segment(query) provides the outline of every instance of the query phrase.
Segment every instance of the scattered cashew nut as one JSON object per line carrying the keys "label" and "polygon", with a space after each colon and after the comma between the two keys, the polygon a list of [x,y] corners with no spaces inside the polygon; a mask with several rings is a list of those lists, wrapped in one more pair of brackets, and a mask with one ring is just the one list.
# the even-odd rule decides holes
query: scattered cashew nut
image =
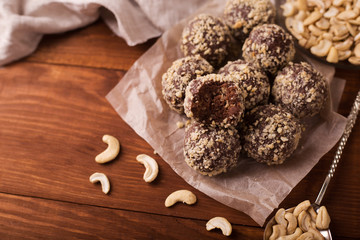
{"label": "scattered cashew nut", "polygon": [[96,156],[95,161],[98,163],[105,163],[110,161],[114,159],[118,154],[120,150],[120,146],[119,142],[115,137],[108,135],[104,135],[102,139],[103,142],[108,144],[108,145],[107,149],[98,155]]}
{"label": "scattered cashew nut", "polygon": [[158,166],[157,162],[152,158],[149,156],[145,154],[141,154],[136,157],[136,159],[137,161],[144,165],[146,169],[144,174],[143,176],[143,180],[144,178],[145,182],[152,182],[157,177],[159,169]]}
{"label": "scattered cashew nut", "polygon": [[329,225],[331,220],[327,210],[325,206],[321,206],[319,209],[318,214],[316,218],[316,225],[317,229],[324,230],[329,228]]}
{"label": "scattered cashew nut", "polygon": [[232,227],[230,223],[226,218],[222,217],[215,217],[211,219],[206,223],[206,230],[209,231],[213,229],[217,228],[221,229],[223,235],[228,236],[230,236],[232,232]]}
{"label": "scattered cashew nut", "polygon": [[91,183],[93,183],[100,182],[102,187],[102,191],[106,194],[110,191],[110,183],[107,177],[104,173],[100,173],[96,172],[97,173],[92,174],[89,179]]}
{"label": "scattered cashew nut", "polygon": [[196,203],[197,199],[195,195],[191,191],[187,190],[179,190],[172,193],[166,198],[165,202],[165,206],[168,207],[172,206],[173,205],[178,202],[182,202],[187,204],[190,205]]}

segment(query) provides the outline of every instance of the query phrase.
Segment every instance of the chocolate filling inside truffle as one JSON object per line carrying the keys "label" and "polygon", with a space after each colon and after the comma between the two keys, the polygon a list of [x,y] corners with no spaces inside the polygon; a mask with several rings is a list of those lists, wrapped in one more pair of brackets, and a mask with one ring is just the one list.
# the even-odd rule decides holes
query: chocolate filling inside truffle
{"label": "chocolate filling inside truffle", "polygon": [[235,85],[231,83],[227,82],[209,82],[202,87],[199,91],[198,98],[192,109],[194,115],[200,119],[206,121],[221,121],[224,119],[234,115],[242,110],[238,103],[239,99],[238,92]]}

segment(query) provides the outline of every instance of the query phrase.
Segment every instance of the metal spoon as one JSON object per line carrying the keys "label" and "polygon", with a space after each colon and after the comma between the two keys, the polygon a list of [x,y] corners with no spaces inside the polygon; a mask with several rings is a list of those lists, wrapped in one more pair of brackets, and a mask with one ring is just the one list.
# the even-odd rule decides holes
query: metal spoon
{"label": "metal spoon", "polygon": [[[318,195],[315,201],[312,205],[315,211],[318,211],[325,193],[330,181],[334,174],[336,168],[338,164],[343,151],[345,145],[351,132],[356,120],[360,107],[360,90],[359,90],[355,100],[352,107],[351,111],[348,117],[344,132],[341,138],[334,158],[329,171],[326,177]],[[263,237],[264,240],[268,240],[272,233],[272,226],[277,224],[273,216],[266,225]],[[326,240],[332,240],[332,236],[330,230],[330,229],[320,231]],[[287,211],[291,209],[287,209]]]}

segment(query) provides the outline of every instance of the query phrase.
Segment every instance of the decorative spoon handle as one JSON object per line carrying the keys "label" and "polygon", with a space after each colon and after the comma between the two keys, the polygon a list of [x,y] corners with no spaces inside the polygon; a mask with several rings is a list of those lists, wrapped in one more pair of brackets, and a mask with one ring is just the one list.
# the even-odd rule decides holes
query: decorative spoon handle
{"label": "decorative spoon handle", "polygon": [[359,90],[355,100],[352,107],[351,111],[348,117],[344,132],[341,138],[334,158],[327,176],[315,201],[316,206],[317,204],[319,207],[323,198],[329,183],[335,172],[336,168],[338,164],[344,148],[349,136],[356,121],[357,117],[360,107],[360,90]]}

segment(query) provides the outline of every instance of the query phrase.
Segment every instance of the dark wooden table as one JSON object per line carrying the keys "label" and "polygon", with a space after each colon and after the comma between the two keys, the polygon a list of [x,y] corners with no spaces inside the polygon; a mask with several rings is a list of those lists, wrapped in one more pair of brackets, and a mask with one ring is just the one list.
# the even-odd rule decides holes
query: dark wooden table
{"label": "dark wooden table", "polygon": [[[233,225],[233,233],[229,239],[262,239],[263,229],[245,214],[221,204],[189,186],[184,180],[174,173],[167,163],[153,153],[153,149],[130,128],[116,113],[104,97],[118,82],[139,56],[145,52],[156,40],[151,40],[144,44],[131,47],[111,32],[102,21],[98,21],[90,26],[64,34],[45,36],[35,53],[28,57],[0,69],[0,239],[212,239],[226,238],[219,231],[207,232],[205,228],[206,221],[215,216],[225,216]],[[327,206],[332,218],[331,228],[336,239],[360,239],[360,121],[358,121],[349,139],[340,164],[323,202]],[[326,175],[336,148],[324,156],[308,175],[303,179],[279,206],[286,207],[293,206],[305,199],[314,200]],[[354,71],[337,69],[336,75],[347,80],[340,106],[340,114],[347,116],[360,85],[360,70]],[[121,153],[112,163],[104,165],[97,164],[93,158],[107,146],[100,140],[105,133],[116,136],[121,141]],[[160,174],[154,183],[148,185],[141,179],[145,168],[134,159],[139,153],[145,153],[155,158],[160,166]],[[193,206],[178,204],[171,208],[164,207],[164,201],[168,194],[177,189],[189,189],[197,195],[199,201]],[[112,188],[110,195],[103,195],[99,186],[89,183],[89,176],[95,172],[105,172],[110,179]]]}

